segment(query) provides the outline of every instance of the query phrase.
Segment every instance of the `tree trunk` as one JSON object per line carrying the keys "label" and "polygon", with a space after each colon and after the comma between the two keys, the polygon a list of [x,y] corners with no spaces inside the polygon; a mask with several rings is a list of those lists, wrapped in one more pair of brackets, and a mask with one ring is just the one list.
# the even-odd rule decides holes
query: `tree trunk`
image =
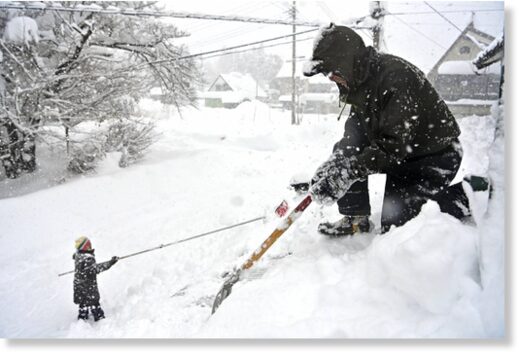
{"label": "tree trunk", "polygon": [[34,136],[20,131],[16,126],[11,123],[8,123],[3,126],[6,128],[7,138],[6,144],[0,147],[1,154],[0,155],[2,164],[4,168],[7,177],[13,179],[18,178],[23,173],[33,173],[36,169],[36,153],[35,138]]}

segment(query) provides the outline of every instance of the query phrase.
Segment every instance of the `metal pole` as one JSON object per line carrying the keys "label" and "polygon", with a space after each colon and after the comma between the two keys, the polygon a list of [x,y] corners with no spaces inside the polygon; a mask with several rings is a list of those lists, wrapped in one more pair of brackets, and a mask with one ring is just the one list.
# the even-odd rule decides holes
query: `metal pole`
{"label": "metal pole", "polygon": [[297,124],[296,111],[296,79],[295,75],[296,69],[296,35],[295,37],[296,29],[296,2],[297,1],[293,0],[292,9],[292,23],[293,21],[292,27],[293,31],[292,48],[292,109],[291,124]]}
{"label": "metal pole", "polygon": [[373,19],[376,20],[376,25],[372,27],[373,39],[373,47],[378,50],[380,50],[382,45],[382,35],[383,27],[382,29],[383,23],[384,9],[380,1],[373,1],[372,4],[371,12],[370,14]]}

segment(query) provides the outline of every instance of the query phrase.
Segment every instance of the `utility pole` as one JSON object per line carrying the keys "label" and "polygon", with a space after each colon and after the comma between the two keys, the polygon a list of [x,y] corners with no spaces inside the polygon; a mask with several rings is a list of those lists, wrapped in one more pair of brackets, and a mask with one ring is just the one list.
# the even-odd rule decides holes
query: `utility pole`
{"label": "utility pole", "polygon": [[297,107],[296,106],[296,79],[295,75],[296,71],[296,35],[295,37],[296,29],[296,0],[293,0],[292,8],[291,13],[292,11],[292,26],[293,34],[292,49],[292,107],[291,124],[298,124],[296,114]]}
{"label": "utility pole", "polygon": [[383,35],[383,24],[385,13],[386,12],[383,3],[380,1],[372,1],[370,4],[370,16],[378,23],[372,28],[373,36],[373,47],[379,51],[382,49]]}

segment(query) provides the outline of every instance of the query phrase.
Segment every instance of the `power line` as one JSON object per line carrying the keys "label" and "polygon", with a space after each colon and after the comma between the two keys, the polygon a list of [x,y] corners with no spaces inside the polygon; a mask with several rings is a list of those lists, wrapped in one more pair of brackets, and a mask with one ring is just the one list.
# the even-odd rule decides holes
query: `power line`
{"label": "power line", "polygon": [[446,21],[453,26],[461,33],[463,33],[463,30],[461,29],[455,24],[445,16],[437,10],[426,1],[423,2],[429,7],[436,13]]}
{"label": "power line", "polygon": [[[227,13],[236,13],[244,11],[247,13],[258,9],[262,6],[257,4],[251,6],[251,4],[246,4],[242,4],[235,7],[229,8],[224,12]],[[214,28],[215,24],[214,22],[208,21],[200,21],[197,23],[193,25],[195,26],[190,27],[190,31],[188,32],[192,33],[210,28]],[[195,20],[196,22],[196,19],[192,19]]]}
{"label": "power line", "polygon": [[[186,19],[212,20],[270,24],[283,25],[293,25],[294,22],[280,19],[268,19],[251,17],[239,16],[211,15],[207,14],[183,12],[175,12],[169,11],[165,12],[153,11],[140,11],[125,9],[103,9],[96,6],[84,6],[72,8],[68,8],[59,6],[24,3],[25,4],[15,4],[9,3],[5,5],[0,5],[0,9],[16,9],[30,11],[54,11],[74,13],[79,12],[88,12],[100,14],[145,17],[166,17]],[[320,27],[322,23],[298,21],[296,26],[315,27]]]}
{"label": "power line", "polygon": [[[99,14],[144,17],[167,17],[183,19],[213,20],[222,21],[228,21],[254,23],[259,23],[277,25],[293,25],[307,27],[320,27],[324,24],[320,22],[312,22],[298,21],[294,23],[292,20],[272,19],[238,16],[215,15],[196,13],[166,11],[168,12],[152,11],[139,11],[127,9],[121,9],[117,8],[111,9],[103,9],[96,5],[79,5],[74,8],[50,5],[46,5],[41,3],[25,3],[21,4],[7,3],[4,5],[0,1],[0,9],[14,9],[30,11],[53,11],[75,13],[80,13],[89,12]],[[355,29],[370,28],[365,26],[358,26],[354,24],[347,24],[350,28]]]}
{"label": "power line", "polygon": [[245,28],[250,26],[244,25],[240,26],[239,28],[235,28],[229,31],[224,32],[215,34],[212,38],[211,36],[206,36],[197,40],[192,41],[188,42],[190,47],[201,47],[207,44],[214,43],[219,41],[223,39],[227,40],[229,39],[246,35],[250,33],[257,32],[265,29],[267,25],[263,24],[253,29]]}
{"label": "power line", "polygon": [[[447,50],[448,49],[435,40],[426,35],[425,34],[414,27],[410,25],[406,22],[397,16],[394,16],[395,19],[399,21],[406,26],[422,36],[435,44],[441,48],[445,50]],[[396,14],[388,13],[386,14],[390,15],[394,15]]]}
{"label": "power line", "polygon": [[160,60],[139,64],[126,68],[124,70],[138,69],[140,67],[164,63],[171,62],[199,57],[206,55],[217,53],[224,52],[231,50],[255,45],[278,40],[281,39],[316,31],[319,30],[315,28],[290,34],[267,39],[234,46],[220,49],[182,56],[180,57]]}
{"label": "power line", "polygon": [[[250,51],[260,50],[262,49],[291,44],[292,44],[292,41],[286,41],[288,42],[283,42],[265,46],[261,46],[237,51],[231,51],[206,57],[201,57],[202,60],[218,57],[225,56],[225,55],[242,53]],[[300,42],[305,41],[312,40],[315,38],[313,37],[309,37],[305,38],[296,40],[296,42]]]}

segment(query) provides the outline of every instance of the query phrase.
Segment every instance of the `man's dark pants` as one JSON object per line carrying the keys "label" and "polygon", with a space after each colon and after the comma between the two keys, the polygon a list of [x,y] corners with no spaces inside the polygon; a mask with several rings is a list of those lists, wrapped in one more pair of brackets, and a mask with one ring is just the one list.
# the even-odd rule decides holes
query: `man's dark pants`
{"label": "man's dark pants", "polygon": [[[469,215],[468,199],[460,183],[449,186],[458,171],[462,157],[460,143],[456,140],[452,145],[440,152],[430,155],[409,160],[391,167],[382,173],[387,175],[381,221],[382,232],[388,231],[392,225],[400,226],[416,216],[425,202],[430,199],[438,202],[442,212],[448,213],[459,219]],[[368,188],[368,182],[366,178],[365,180],[355,182],[346,194],[338,201],[339,211],[342,215],[357,216],[371,215]],[[346,149],[345,154],[354,154],[357,149]]]}

